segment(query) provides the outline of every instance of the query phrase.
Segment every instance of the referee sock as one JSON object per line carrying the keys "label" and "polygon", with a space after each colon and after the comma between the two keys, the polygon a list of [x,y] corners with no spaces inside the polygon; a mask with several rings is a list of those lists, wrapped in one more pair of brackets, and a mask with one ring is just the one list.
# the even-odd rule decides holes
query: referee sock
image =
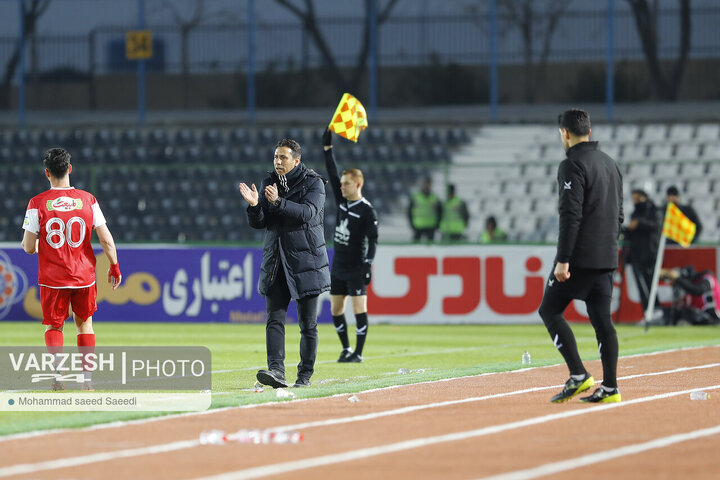
{"label": "referee sock", "polygon": [[356,342],[357,342],[355,351],[357,355],[361,355],[363,350],[368,328],[368,321],[367,312],[355,314],[356,320]]}
{"label": "referee sock", "polygon": [[350,346],[347,331],[347,325],[346,320],[344,314],[342,314],[337,316],[333,315],[333,322],[337,333],[342,345],[344,349],[350,348]]}

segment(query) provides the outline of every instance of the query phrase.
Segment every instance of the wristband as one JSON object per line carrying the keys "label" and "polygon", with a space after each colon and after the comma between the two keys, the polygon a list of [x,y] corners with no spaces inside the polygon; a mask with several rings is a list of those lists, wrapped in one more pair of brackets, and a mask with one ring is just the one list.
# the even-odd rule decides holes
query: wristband
{"label": "wristband", "polygon": [[117,264],[111,264],[110,267],[109,272],[112,276],[116,277],[120,277],[121,275],[121,273],[119,267],[119,263],[115,263]]}

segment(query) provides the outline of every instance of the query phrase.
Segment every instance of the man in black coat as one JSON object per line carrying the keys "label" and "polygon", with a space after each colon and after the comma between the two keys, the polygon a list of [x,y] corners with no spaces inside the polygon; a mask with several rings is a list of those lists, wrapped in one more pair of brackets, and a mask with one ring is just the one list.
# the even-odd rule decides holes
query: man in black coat
{"label": "man in black coat", "polygon": [[580,398],[582,402],[598,403],[619,402],[621,398],[617,385],[618,340],[611,318],[611,301],[614,272],[618,265],[618,238],[623,220],[622,177],[615,161],[597,148],[599,143],[590,141],[590,119],[587,112],[577,109],[565,111],[559,118],[559,131],[567,157],[558,168],[559,209],[559,234],[554,270],[548,278],[539,312],[556,347],[563,357],[570,371],[570,377],[562,391],[550,400],[555,403],[565,402],[594,386],[594,379],[585,368],[579,355],[574,335],[562,313],[574,298],[585,301],[591,323],[596,333],[603,369],[603,383],[591,396]]}
{"label": "man in black coat", "polygon": [[659,243],[663,215],[658,210],[645,191],[635,188],[631,193],[634,209],[631,215],[629,224],[624,231],[624,238],[628,245],[625,262],[631,266],[636,282],[643,310],[647,310],[652,281]]}
{"label": "man in black coat", "polygon": [[330,289],[329,263],[325,245],[323,224],[326,180],[301,162],[301,146],[294,140],[284,139],[277,143],[274,155],[274,171],[261,183],[260,194],[254,184],[250,187],[244,183],[239,184],[240,192],[249,204],[247,211],[250,227],[258,229],[266,229],[263,247],[263,257],[258,287],[259,293],[265,296],[267,316],[266,325],[266,341],[268,369],[258,371],[257,378],[260,383],[277,388],[288,386],[285,376],[285,319],[290,300],[295,299],[298,306],[298,318],[301,334],[298,374],[294,387],[309,386],[314,369],[318,340],[317,327],[318,295]]}

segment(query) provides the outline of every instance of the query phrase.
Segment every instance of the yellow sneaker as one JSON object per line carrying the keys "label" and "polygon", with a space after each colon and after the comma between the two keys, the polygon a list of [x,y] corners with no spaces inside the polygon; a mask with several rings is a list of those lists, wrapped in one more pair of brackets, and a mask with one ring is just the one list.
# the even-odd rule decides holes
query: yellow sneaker
{"label": "yellow sneaker", "polygon": [[608,392],[601,387],[595,390],[592,395],[585,397],[580,398],[580,402],[591,403],[614,403],[621,402],[621,396],[619,391],[616,387],[612,392]]}
{"label": "yellow sneaker", "polygon": [[586,373],[584,378],[580,380],[576,380],[571,377],[565,384],[565,386],[561,392],[551,398],[551,402],[556,403],[560,403],[565,402],[573,398],[579,394],[588,390],[594,385],[594,378],[588,373]]}

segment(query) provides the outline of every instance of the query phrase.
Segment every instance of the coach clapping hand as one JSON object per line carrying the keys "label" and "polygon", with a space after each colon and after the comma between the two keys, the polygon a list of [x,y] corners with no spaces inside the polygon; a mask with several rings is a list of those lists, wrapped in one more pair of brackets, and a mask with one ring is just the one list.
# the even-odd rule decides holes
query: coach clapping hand
{"label": "coach clapping hand", "polygon": [[248,185],[244,183],[239,183],[239,189],[241,193],[244,198],[250,205],[254,207],[258,204],[259,196],[256,186],[252,183],[252,190]]}

